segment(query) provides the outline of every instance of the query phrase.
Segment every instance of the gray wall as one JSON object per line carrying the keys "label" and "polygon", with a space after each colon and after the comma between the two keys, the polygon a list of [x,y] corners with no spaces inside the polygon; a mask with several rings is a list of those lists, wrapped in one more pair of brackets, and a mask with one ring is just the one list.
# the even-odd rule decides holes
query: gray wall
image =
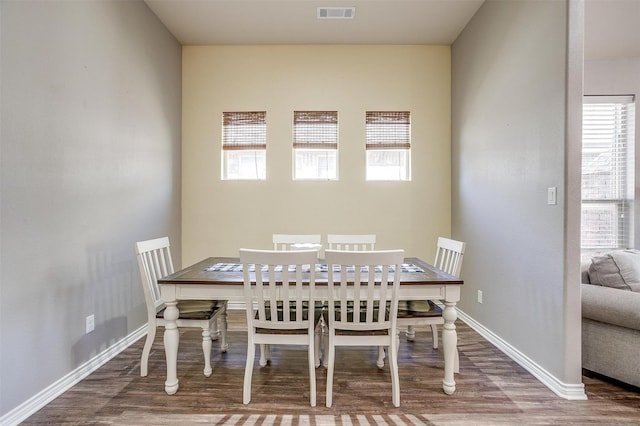
{"label": "gray wall", "polygon": [[[464,312],[560,380],[569,384],[580,384],[580,371],[579,238],[579,175],[575,176],[576,160],[568,158],[579,144],[580,105],[569,105],[580,101],[580,74],[566,64],[581,63],[581,47],[575,52],[570,49],[569,12],[568,3],[564,1],[488,1],[479,10],[452,47],[452,235],[468,243],[462,275],[465,281],[460,306]],[[558,187],[558,205],[547,205],[547,187]],[[477,303],[477,290],[483,291],[483,304]],[[577,38],[581,35],[581,24],[576,24]],[[574,198],[577,178],[578,198]]]}
{"label": "gray wall", "polygon": [[[5,414],[147,322],[133,245],[138,240],[168,235],[172,240],[176,257],[180,254],[180,199],[181,47],[142,1],[4,1],[0,2],[1,72],[0,349],[0,415]],[[96,330],[85,335],[85,317],[94,313]]]}

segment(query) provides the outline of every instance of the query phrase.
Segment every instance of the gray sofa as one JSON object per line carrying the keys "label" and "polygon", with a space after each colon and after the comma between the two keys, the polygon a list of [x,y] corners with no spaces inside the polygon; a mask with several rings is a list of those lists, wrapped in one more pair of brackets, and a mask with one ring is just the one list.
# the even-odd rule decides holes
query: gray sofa
{"label": "gray sofa", "polygon": [[596,257],[582,265],[582,352],[583,368],[640,388],[640,250],[623,250]]}

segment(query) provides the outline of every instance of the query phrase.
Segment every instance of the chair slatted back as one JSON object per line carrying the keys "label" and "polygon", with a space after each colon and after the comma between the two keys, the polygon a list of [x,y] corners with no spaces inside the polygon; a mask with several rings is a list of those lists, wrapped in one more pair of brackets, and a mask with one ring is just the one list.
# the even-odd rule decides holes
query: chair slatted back
{"label": "chair slatted back", "polygon": [[466,243],[442,237],[438,237],[437,249],[434,266],[456,277],[459,277],[461,269]]}
{"label": "chair slatted back", "polygon": [[327,237],[328,248],[333,250],[356,251],[371,251],[375,250],[376,236],[375,234],[328,234]]}
{"label": "chair slatted back", "polygon": [[[324,254],[328,269],[328,307],[330,324],[337,330],[365,331],[384,330],[395,330],[396,325],[398,293],[400,270],[404,257],[404,250],[368,251],[341,251],[328,249]],[[391,307],[387,314],[387,306]]]}
{"label": "chair slatted back", "polygon": [[174,268],[171,255],[169,239],[168,236],[156,239],[138,242],[135,245],[139,268],[149,315],[153,314],[157,311],[159,306],[163,304],[157,280],[172,273],[174,273]]}
{"label": "chair slatted back", "polygon": [[[301,250],[297,251],[279,250],[260,250],[240,249],[240,258],[243,268],[245,301],[247,305],[247,321],[250,328],[259,328],[277,330],[286,330],[307,329],[312,334],[314,325],[315,281],[316,266],[318,255],[318,250]],[[248,309],[251,305],[254,309]]]}
{"label": "chair slatted back", "polygon": [[321,234],[273,234],[272,239],[274,246],[274,250],[290,250],[292,245],[297,244],[321,244]]}

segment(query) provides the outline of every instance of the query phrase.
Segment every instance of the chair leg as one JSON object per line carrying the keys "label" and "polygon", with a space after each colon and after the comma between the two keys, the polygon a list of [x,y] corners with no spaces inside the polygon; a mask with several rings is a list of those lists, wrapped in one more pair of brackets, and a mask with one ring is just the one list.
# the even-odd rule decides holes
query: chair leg
{"label": "chair leg", "polygon": [[329,354],[325,354],[328,359],[327,363],[326,390],[326,407],[330,408],[332,405],[332,396],[333,378],[335,359],[335,347],[333,341],[333,336],[329,332],[328,341],[329,339],[329,344],[326,350]]}
{"label": "chair leg", "polygon": [[205,366],[204,370],[204,374],[207,378],[212,374],[211,359],[212,342],[210,329],[207,327],[203,327],[202,332],[202,347],[204,355]]}
{"label": "chair leg", "polygon": [[320,361],[321,357],[320,353],[321,349],[322,327],[321,320],[317,325],[314,331],[314,365],[317,369],[320,365]]}
{"label": "chair leg", "polygon": [[431,324],[432,338],[433,343],[433,347],[434,349],[438,349],[438,330],[437,325],[433,324]]}
{"label": "chair leg", "polygon": [[262,367],[266,366],[268,361],[270,360],[270,345],[266,344],[261,344],[260,347],[260,358],[259,365]]}
{"label": "chair leg", "polygon": [[[392,386],[392,402],[395,407],[399,407],[400,405],[399,373],[398,371],[397,352],[398,350],[397,346],[392,343],[389,347],[389,357],[388,355],[391,376]],[[395,336],[391,338],[395,340]]]}
{"label": "chair leg", "polygon": [[247,357],[246,361],[244,378],[243,393],[243,404],[248,404],[251,399],[251,388],[253,365],[255,357],[255,344],[251,341],[249,341],[247,347]]}
{"label": "chair leg", "polygon": [[378,349],[378,358],[376,364],[380,369],[384,367],[385,352],[384,347],[385,346],[379,346]]}
{"label": "chair leg", "polygon": [[156,332],[157,328],[154,323],[154,325],[149,325],[145,342],[141,357],[141,361],[140,372],[141,377],[146,377],[148,374],[148,360],[151,348],[155,339]]}
{"label": "chair leg", "polygon": [[324,368],[328,368],[328,355],[327,353],[329,345],[329,340],[328,331],[327,326],[323,327],[322,339],[323,349],[323,354],[322,363]]}
{"label": "chair leg", "polygon": [[228,348],[227,335],[228,321],[226,307],[225,310],[221,315],[220,318],[222,322],[222,328],[220,332],[221,336],[220,348],[223,353],[227,352]]}
{"label": "chair leg", "polygon": [[412,325],[408,325],[405,334],[408,341],[413,341],[415,338],[415,333],[414,329]]}
{"label": "chair leg", "polygon": [[315,370],[316,366],[315,363],[316,351],[314,341],[320,338],[315,335],[309,337],[308,359],[309,371],[310,393],[310,405],[315,408],[316,405],[316,381]]}

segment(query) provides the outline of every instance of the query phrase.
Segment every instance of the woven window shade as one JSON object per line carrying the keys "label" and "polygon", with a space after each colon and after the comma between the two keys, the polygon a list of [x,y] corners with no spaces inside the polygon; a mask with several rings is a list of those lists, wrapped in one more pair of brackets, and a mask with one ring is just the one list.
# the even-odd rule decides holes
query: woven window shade
{"label": "woven window shade", "polygon": [[410,116],[410,112],[406,111],[394,112],[396,111],[366,111],[366,149],[371,149],[375,150],[384,149],[409,149],[411,140]]}
{"label": "woven window shade", "polygon": [[293,134],[293,147],[296,149],[337,149],[338,145],[338,115],[337,111],[294,111]]}
{"label": "woven window shade", "polygon": [[266,149],[266,112],[261,111],[257,112],[223,112],[223,150],[262,150]]}
{"label": "woven window shade", "polygon": [[630,188],[634,178],[633,161],[633,107],[633,97],[629,96],[608,97],[604,96],[585,96],[583,107],[582,167],[582,248],[623,248],[629,246],[632,218],[629,210],[633,197]]}

